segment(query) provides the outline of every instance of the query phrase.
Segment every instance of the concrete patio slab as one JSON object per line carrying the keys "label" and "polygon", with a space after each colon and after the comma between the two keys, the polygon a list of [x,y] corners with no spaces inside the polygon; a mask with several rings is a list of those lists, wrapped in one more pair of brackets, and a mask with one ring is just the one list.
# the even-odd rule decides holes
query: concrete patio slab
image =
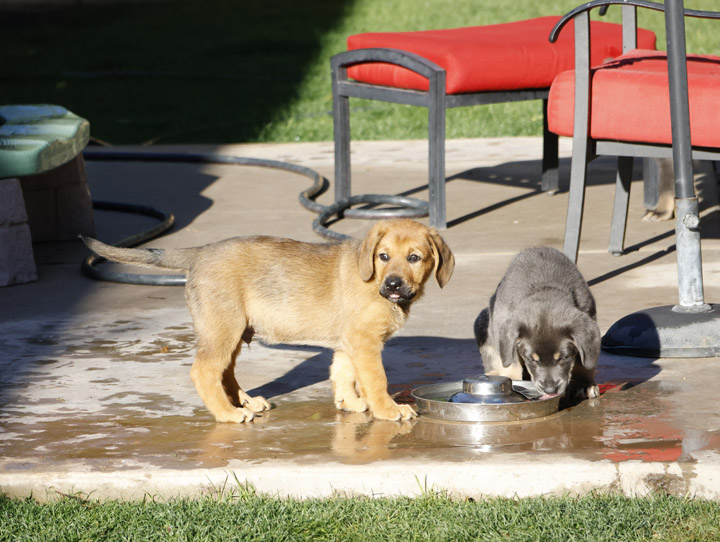
{"label": "concrete patio slab", "polygon": [[[720,411],[717,399],[720,359],[650,359],[601,354],[598,378],[604,393],[597,401],[564,406],[558,414],[532,422],[483,425],[442,422],[423,417],[406,423],[372,421],[367,415],[335,412],[327,374],[332,354],[325,349],[252,345],[238,357],[237,379],[252,394],[264,394],[276,407],[247,425],[216,424],[196,394],[188,375],[194,352],[194,335],[181,288],[118,284],[89,280],[80,274],[79,263],[88,253],[79,241],[35,245],[39,281],[0,289],[0,492],[43,499],[75,493],[101,498],[197,496],[251,483],[261,493],[310,497],[335,495],[415,495],[435,489],[460,497],[584,494],[596,490],[642,495],[655,491],[720,499]],[[406,327],[388,343],[383,355],[392,392],[405,399],[410,388],[479,373],[482,367],[472,331],[473,320],[488,301],[512,256],[526,246],[543,244],[561,248],[568,193],[548,196],[539,192],[541,141],[538,137],[448,141],[448,229],[442,233],[456,255],[455,276],[442,291],[433,283],[415,306]],[[298,205],[298,194],[310,185],[307,178],[274,169],[207,164],[89,162],[89,183],[94,199],[151,205],[176,214],[177,227],[148,246],[165,247],[192,246],[238,235],[267,234],[321,242],[310,226],[315,216]],[[631,311],[677,302],[673,222],[642,222],[642,186],[633,187],[625,256],[615,258],[607,253],[613,189],[613,160],[601,159],[591,165],[579,266],[596,297],[601,332]],[[405,193],[426,198],[426,143],[422,141],[353,142],[354,193]],[[332,179],[332,143],[291,144],[153,148],[148,151],[205,152],[279,160],[307,166]],[[712,173],[700,163],[696,172],[701,197],[705,295],[710,303],[720,301],[720,209]],[[154,224],[146,217],[97,211],[98,238],[113,242]],[[341,220],[331,228],[359,237],[369,228],[370,221]],[[568,179],[570,141],[561,141],[562,177]],[[330,204],[330,192],[318,200]]]}

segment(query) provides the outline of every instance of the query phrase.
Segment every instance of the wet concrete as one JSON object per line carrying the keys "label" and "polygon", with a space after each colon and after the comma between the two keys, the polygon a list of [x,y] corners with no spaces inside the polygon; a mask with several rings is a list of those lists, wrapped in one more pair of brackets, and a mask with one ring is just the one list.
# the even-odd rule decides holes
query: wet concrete
{"label": "wet concrete", "polygon": [[[40,281],[0,290],[0,490],[11,495],[44,498],[75,492],[102,497],[140,498],[145,495],[198,495],[246,481],[265,493],[300,496],[417,494],[434,488],[457,496],[574,494],[603,489],[633,495],[655,491],[720,498],[720,411],[716,398],[719,359],[643,359],[602,353],[597,376],[603,395],[594,401],[562,402],[559,413],[530,422],[481,424],[439,421],[424,417],[405,423],[373,421],[365,414],[338,413],[334,409],[328,377],[331,352],[316,348],[249,346],[238,359],[237,380],[252,394],[266,395],[275,407],[246,425],[216,424],[194,391],[189,375],[195,339],[181,288],[135,286],[95,282],[80,276],[78,264],[86,251],[76,242],[37,246]],[[448,186],[450,227],[444,234],[458,259],[455,275],[443,291],[433,285],[416,305],[405,329],[389,342],[383,354],[391,393],[407,403],[412,387],[459,379],[480,372],[480,358],[472,336],[472,321],[485,305],[514,252],[532,244],[561,245],[567,193],[551,197],[537,192],[540,141],[532,138],[448,142],[448,168],[457,170]],[[314,217],[296,203],[297,193],[306,187],[306,179],[273,170],[168,164],[112,164],[88,163],[91,189],[97,199],[150,203],[178,214],[179,227],[152,246],[189,246],[235,235],[266,233],[318,241],[309,224]],[[676,302],[672,223],[642,223],[642,189],[634,187],[628,236],[631,253],[616,259],[605,252],[612,192],[612,161],[594,163],[579,264],[597,299],[601,331],[634,310]],[[419,142],[375,142],[353,147],[358,191],[413,191],[423,198],[424,146]],[[720,299],[720,217],[715,189],[701,167],[697,178],[703,198],[703,248],[707,301]],[[239,146],[219,152],[298,162],[331,177],[332,157],[330,144]],[[99,237],[109,241],[137,231],[153,221],[115,213],[98,213]],[[343,220],[333,228],[360,236],[369,223]]]}

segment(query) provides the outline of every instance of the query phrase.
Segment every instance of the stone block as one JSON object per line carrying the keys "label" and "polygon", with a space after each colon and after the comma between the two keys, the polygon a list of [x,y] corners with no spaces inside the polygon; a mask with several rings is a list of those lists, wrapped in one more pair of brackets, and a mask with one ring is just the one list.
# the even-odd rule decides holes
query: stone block
{"label": "stone block", "polygon": [[56,224],[55,237],[62,240],[69,240],[76,239],[79,233],[86,236],[95,236],[95,226],[91,196],[87,184],[66,185],[56,190]]}
{"label": "stone block", "polygon": [[5,286],[37,280],[37,276],[30,231],[28,224],[16,224],[7,226],[0,226],[0,286]]}
{"label": "stone block", "polygon": [[51,189],[35,190],[29,192],[23,189],[25,201],[25,205],[28,217],[28,223],[30,227],[34,241],[39,242],[51,240],[54,236],[55,229],[55,225],[57,221],[56,210],[56,201],[55,190]]}
{"label": "stone block", "polygon": [[20,184],[18,180],[14,178],[0,179],[0,226],[6,226],[14,224],[27,223],[27,218],[23,196]]}
{"label": "stone block", "polygon": [[0,286],[4,286],[32,281],[37,279],[36,268],[33,254],[32,241],[20,183],[16,178],[0,179]]}
{"label": "stone block", "polygon": [[37,175],[22,177],[21,183],[31,231],[34,242],[44,242],[72,240],[79,234],[91,236],[95,235],[95,225],[91,198],[88,186],[84,158],[79,154],[75,159],[50,171]]}

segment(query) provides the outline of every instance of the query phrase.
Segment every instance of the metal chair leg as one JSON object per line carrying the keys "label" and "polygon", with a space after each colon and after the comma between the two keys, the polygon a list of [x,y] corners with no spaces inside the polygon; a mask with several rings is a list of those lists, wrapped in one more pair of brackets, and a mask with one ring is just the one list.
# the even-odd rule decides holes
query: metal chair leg
{"label": "metal chair leg", "polygon": [[624,248],[624,242],[626,229],[630,190],[631,186],[633,163],[633,157],[629,156],[619,156],[618,160],[614,203],[610,237],[609,252],[617,256],[622,255]]}
{"label": "metal chair leg", "polygon": [[[575,66],[575,79],[574,102],[575,106],[573,123],[573,147],[571,165],[571,174],[567,217],[563,253],[575,263],[577,259],[581,232],[585,191],[585,183],[587,172],[587,165],[594,153],[594,143],[591,151],[591,142],[589,138],[590,84],[590,61],[589,57],[590,31],[589,15],[585,12],[577,15],[574,24],[575,41],[576,45]],[[588,51],[588,54],[577,54],[578,50]],[[584,49],[577,49],[580,44]]]}
{"label": "metal chair leg", "polygon": [[333,120],[334,136],[335,186],[335,201],[350,197],[351,193],[350,141],[350,123],[349,98],[339,94],[337,82],[341,79],[347,80],[347,68],[338,68],[338,73],[332,73]]}
{"label": "metal chair leg", "polygon": [[660,170],[659,160],[654,158],[643,158],[643,195],[644,207],[647,209],[655,209],[658,204],[660,196],[659,182]]}
{"label": "metal chair leg", "polygon": [[543,99],[543,147],[542,168],[541,189],[548,194],[552,195],[559,191],[559,174],[558,170],[559,166],[559,136],[549,130],[547,109],[548,99]]}
{"label": "metal chair leg", "polygon": [[432,76],[429,81],[428,130],[429,156],[429,226],[439,229],[447,229],[446,212],[445,159],[446,108],[445,99],[445,73],[441,72]]}
{"label": "metal chair leg", "polygon": [[585,184],[587,173],[587,165],[589,160],[588,141],[586,137],[575,137],[573,144],[573,151],[571,165],[571,171],[568,206],[563,253],[575,263],[577,260],[582,226],[585,192]]}

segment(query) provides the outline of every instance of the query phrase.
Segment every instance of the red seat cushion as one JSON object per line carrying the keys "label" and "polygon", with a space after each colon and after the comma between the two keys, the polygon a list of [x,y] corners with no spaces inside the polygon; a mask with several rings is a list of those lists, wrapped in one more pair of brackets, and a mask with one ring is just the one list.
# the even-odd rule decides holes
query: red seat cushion
{"label": "red seat cushion", "polygon": [[[592,102],[590,120],[590,136],[595,139],[672,144],[666,52],[634,50],[607,64],[592,70]],[[720,57],[705,55],[688,55],[688,87],[690,110],[691,138],[693,146],[720,147]],[[558,75],[551,88],[548,105],[549,129],[562,136],[572,136],[574,120],[574,70],[569,70]]]}
{"label": "red seat cushion", "polygon": [[[364,48],[395,48],[415,53],[437,64],[446,70],[446,93],[451,94],[499,90],[512,90],[530,88],[548,88],[558,73],[574,68],[574,37],[571,24],[562,33],[554,45],[548,41],[551,30],[560,17],[549,16],[529,20],[500,24],[453,29],[410,32],[366,33],[350,36],[347,41],[349,50]],[[371,63],[349,67],[348,76],[358,81],[385,86],[421,90],[428,90],[427,79],[407,69],[384,63]],[[593,39],[591,57],[594,66],[622,54],[621,25],[592,21],[591,26]],[[655,35],[651,31],[640,29],[638,33],[639,48],[655,49]]]}

